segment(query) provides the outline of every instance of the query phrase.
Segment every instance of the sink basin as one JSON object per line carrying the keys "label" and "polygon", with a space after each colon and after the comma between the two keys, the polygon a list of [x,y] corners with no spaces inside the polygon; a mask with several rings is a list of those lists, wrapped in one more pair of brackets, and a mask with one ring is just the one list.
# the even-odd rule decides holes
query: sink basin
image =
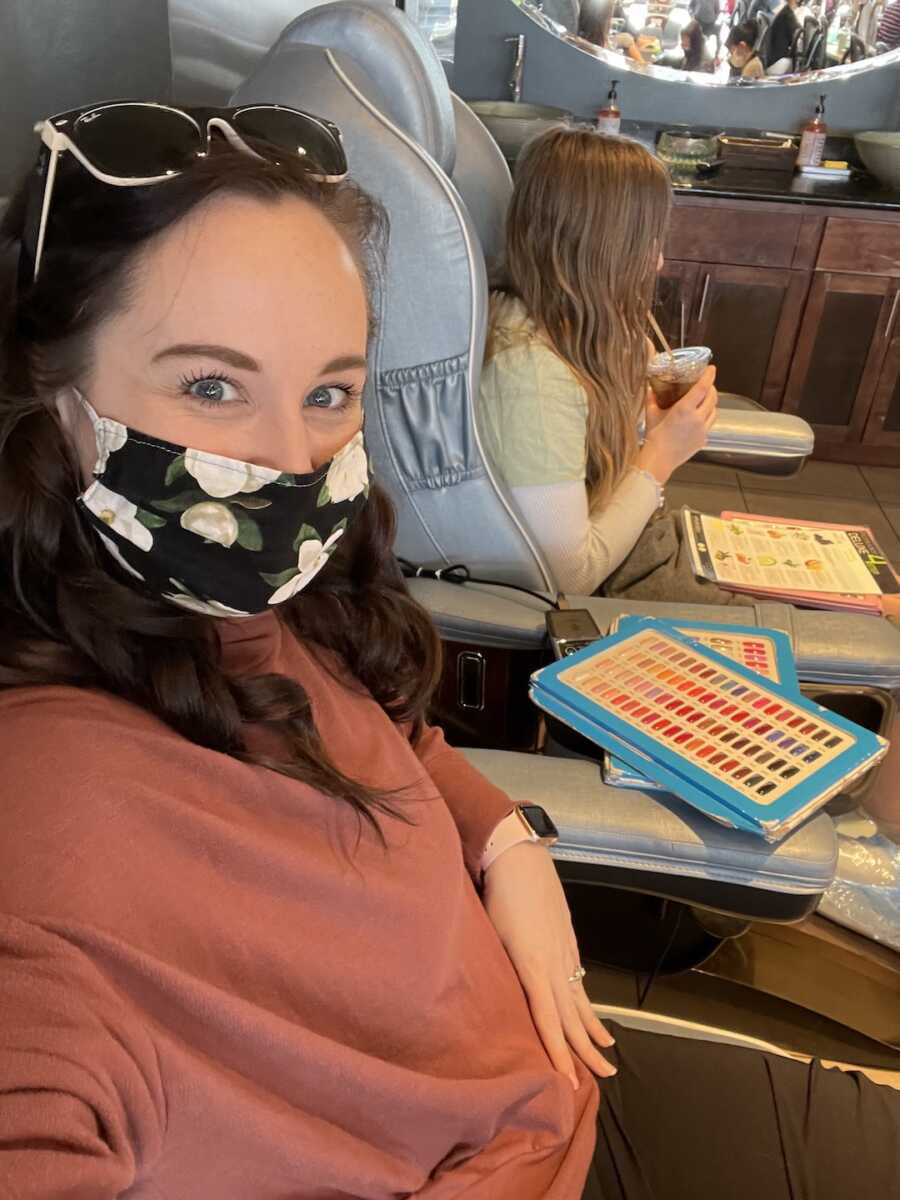
{"label": "sink basin", "polygon": [[857,150],[866,168],[884,185],[900,193],[900,133],[885,131],[870,131],[856,134],[854,139]]}
{"label": "sink basin", "polygon": [[515,160],[525,142],[546,129],[561,122],[570,122],[574,119],[570,112],[556,107],[506,101],[473,101],[468,105],[491,133],[506,158],[511,161]]}

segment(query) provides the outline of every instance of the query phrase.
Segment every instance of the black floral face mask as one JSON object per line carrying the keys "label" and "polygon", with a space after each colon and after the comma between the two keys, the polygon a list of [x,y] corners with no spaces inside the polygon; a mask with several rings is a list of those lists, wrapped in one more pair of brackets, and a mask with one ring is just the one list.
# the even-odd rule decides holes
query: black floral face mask
{"label": "black floral face mask", "polygon": [[193,611],[224,617],[247,616],[286,601],[303,589],[324,568],[349,524],[365,504],[369,489],[368,464],[361,431],[328,463],[308,474],[289,474],[161,441],[100,416],[82,399],[94,427],[98,454],[93,481],[77,502],[109,552],[125,570],[167,600]]}

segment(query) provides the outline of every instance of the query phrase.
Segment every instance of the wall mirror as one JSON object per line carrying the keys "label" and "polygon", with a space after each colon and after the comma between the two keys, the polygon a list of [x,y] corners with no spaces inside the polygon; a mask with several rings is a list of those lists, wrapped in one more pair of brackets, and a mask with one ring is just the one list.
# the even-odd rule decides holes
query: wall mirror
{"label": "wall mirror", "polygon": [[[717,84],[744,86],[823,82],[884,67],[900,68],[900,1],[882,0],[507,0],[547,31],[624,72],[634,71],[690,86]],[[407,0],[406,7],[442,58],[452,59],[457,0]]]}

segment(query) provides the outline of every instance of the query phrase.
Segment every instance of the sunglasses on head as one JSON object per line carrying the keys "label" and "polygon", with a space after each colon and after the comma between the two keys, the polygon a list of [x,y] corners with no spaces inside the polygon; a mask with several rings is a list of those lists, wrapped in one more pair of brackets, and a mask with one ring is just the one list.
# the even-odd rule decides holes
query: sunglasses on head
{"label": "sunglasses on head", "polygon": [[59,154],[69,152],[96,180],[120,187],[152,185],[171,179],[208,154],[213,129],[221,133],[229,143],[244,152],[260,158],[247,137],[307,161],[311,177],[321,182],[339,182],[347,176],[347,164],[339,130],[334,124],[303,111],[272,104],[224,108],[179,108],[151,102],[120,101],[80,108],[40,121],[35,127],[43,143],[23,244],[26,261],[32,264],[31,281],[38,279]]}

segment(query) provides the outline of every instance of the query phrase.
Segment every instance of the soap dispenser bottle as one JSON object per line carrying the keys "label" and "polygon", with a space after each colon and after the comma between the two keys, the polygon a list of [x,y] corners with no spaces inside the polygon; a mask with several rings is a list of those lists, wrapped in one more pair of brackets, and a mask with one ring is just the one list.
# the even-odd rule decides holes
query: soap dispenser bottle
{"label": "soap dispenser bottle", "polygon": [[596,123],[598,131],[606,134],[619,135],[621,122],[621,111],[618,105],[617,90],[618,80],[613,80],[608,95],[605,105],[598,111]]}
{"label": "soap dispenser bottle", "polygon": [[824,120],[825,96],[821,95],[815,111],[815,116],[803,128],[797,162],[798,170],[807,167],[819,167],[822,161],[827,133],[827,127]]}

